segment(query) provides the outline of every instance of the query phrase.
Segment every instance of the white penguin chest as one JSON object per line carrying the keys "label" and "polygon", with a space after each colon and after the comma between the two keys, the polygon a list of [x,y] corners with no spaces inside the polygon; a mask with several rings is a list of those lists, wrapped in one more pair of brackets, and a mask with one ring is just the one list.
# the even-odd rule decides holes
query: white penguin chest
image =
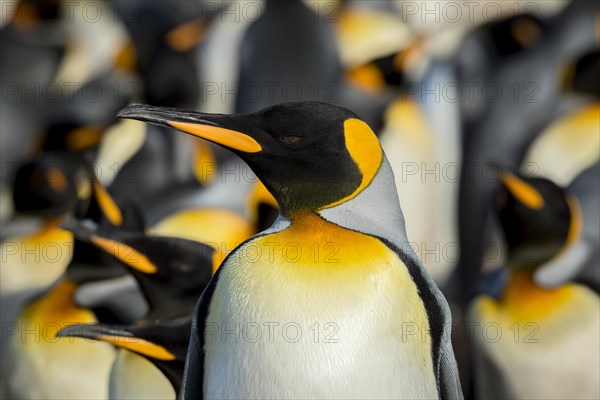
{"label": "white penguin chest", "polygon": [[171,384],[162,372],[148,360],[142,356],[124,349],[119,349],[117,353],[117,357],[112,367],[111,371],[109,387],[109,399],[119,399],[154,400],[159,399],[168,400],[177,398],[175,392]]}
{"label": "white penguin chest", "polygon": [[437,398],[437,391],[431,356],[431,341],[426,311],[408,271],[398,256],[377,239],[341,228],[320,219],[311,221],[311,235],[307,238],[301,224],[247,243],[230,258],[220,275],[209,309],[205,332],[205,363],[204,394],[209,398]]}
{"label": "white penguin chest", "polygon": [[[552,399],[599,398],[600,392],[600,301],[597,295],[586,288],[578,285],[567,285],[553,291],[542,291],[534,292],[520,284],[519,298],[510,298],[502,303],[483,297],[473,307],[473,319],[477,322],[474,332],[475,345],[477,349],[478,393],[482,398],[543,398]],[[501,388],[492,386],[491,382],[502,382]]]}

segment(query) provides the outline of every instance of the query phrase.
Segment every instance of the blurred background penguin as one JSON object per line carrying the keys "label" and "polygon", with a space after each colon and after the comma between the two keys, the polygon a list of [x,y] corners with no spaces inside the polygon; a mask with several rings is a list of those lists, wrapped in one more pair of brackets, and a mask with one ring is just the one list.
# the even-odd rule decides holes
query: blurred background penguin
{"label": "blurred background penguin", "polygon": [[[13,0],[0,3],[0,158],[2,173],[0,180],[0,290],[2,334],[1,398],[175,398],[181,384],[194,303],[228,254],[248,238],[270,227],[278,214],[278,204],[248,166],[238,156],[211,143],[175,133],[172,129],[114,117],[118,111],[133,102],[213,113],[249,113],[277,103],[318,100],[346,107],[365,120],[377,135],[392,168],[408,237],[406,245],[412,247],[448,300],[453,315],[454,349],[466,399],[596,398],[600,396],[599,355],[600,305],[600,4],[593,0],[518,1],[300,0],[100,0]],[[125,251],[156,272],[139,271],[122,257]],[[496,326],[503,338],[487,341],[486,323]],[[136,387],[138,378],[154,383]]]}
{"label": "blurred background penguin", "polygon": [[[578,273],[586,268],[588,261],[598,262],[598,258],[588,251],[580,256],[584,232],[583,208],[577,194],[561,188],[551,181],[541,178],[526,178],[502,171],[503,184],[497,194],[496,213],[501,225],[507,247],[506,269],[492,274],[486,288],[497,287],[499,292],[485,291],[473,301],[470,318],[474,326],[475,393],[481,398],[516,399],[537,397],[542,398],[595,398],[600,396],[600,389],[597,378],[600,373],[600,305],[597,281],[577,278]],[[598,191],[600,184],[596,182],[587,182]],[[490,326],[499,330],[491,333]],[[560,258],[569,258],[567,263]]]}

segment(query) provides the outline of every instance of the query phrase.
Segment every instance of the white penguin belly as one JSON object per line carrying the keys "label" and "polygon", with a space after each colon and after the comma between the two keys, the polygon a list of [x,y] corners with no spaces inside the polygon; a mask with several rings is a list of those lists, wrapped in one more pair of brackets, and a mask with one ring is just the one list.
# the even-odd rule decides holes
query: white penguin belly
{"label": "white penguin belly", "polygon": [[132,399],[141,400],[147,399],[152,400],[169,400],[177,398],[175,392],[171,384],[161,371],[149,361],[140,355],[134,353],[123,349],[119,349],[111,371],[109,389],[109,399],[130,400]]}
{"label": "white penguin belly", "polygon": [[9,360],[7,365],[9,397],[14,398],[41,399],[98,399],[107,398],[109,373],[116,353],[110,344],[104,343],[96,343],[82,338],[55,337],[58,330],[73,323],[92,323],[97,322],[92,312],[75,306],[71,300],[76,285],[63,281],[56,285],[43,297],[34,301],[25,307],[16,323],[15,331],[6,338],[9,343]]}
{"label": "white penguin belly", "polygon": [[[317,217],[307,217],[286,230],[248,242],[229,259],[221,272],[210,306],[205,329],[205,362],[204,391],[207,398],[389,398],[432,399],[438,397],[431,356],[431,342],[426,311],[408,271],[398,256],[377,239],[337,227]],[[310,224],[311,236],[306,237],[306,222]]]}
{"label": "white penguin belly", "polygon": [[[600,398],[600,303],[600,298],[588,289],[577,285],[570,285],[560,289],[555,309],[537,307],[540,315],[514,314],[498,308],[493,301],[484,298],[477,303],[474,309],[477,326],[475,332],[475,341],[478,376],[478,395],[483,399],[581,399]],[[500,387],[493,386],[492,382],[501,382]],[[545,304],[551,303],[546,299]]]}

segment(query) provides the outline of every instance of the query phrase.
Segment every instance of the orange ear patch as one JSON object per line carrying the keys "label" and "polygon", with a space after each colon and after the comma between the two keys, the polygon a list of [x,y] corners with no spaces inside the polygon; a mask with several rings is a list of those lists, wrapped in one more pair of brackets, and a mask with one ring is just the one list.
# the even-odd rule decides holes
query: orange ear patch
{"label": "orange ear patch", "polygon": [[344,125],[345,145],[353,160],[358,167],[362,175],[362,180],[358,188],[350,195],[333,203],[326,205],[322,209],[336,206],[353,198],[369,185],[375,176],[383,159],[383,152],[376,136],[368,125],[363,121],[355,118],[351,118],[345,121]]}

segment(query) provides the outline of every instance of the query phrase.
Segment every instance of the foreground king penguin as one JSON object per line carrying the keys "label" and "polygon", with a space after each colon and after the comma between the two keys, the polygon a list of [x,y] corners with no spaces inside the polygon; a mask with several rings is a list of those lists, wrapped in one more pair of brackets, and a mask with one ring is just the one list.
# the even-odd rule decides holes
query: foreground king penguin
{"label": "foreground king penguin", "polygon": [[319,102],[302,102],[276,105],[251,114],[224,115],[201,113],[144,105],[131,105],[117,115],[176,129],[216,143],[237,153],[254,171],[279,203],[280,215],[271,228],[250,238],[228,255],[204,292],[196,308],[180,397],[184,399],[221,398],[351,398],[457,399],[462,397],[450,336],[451,322],[447,303],[408,244],[392,171],[376,137],[368,125],[347,109]]}

